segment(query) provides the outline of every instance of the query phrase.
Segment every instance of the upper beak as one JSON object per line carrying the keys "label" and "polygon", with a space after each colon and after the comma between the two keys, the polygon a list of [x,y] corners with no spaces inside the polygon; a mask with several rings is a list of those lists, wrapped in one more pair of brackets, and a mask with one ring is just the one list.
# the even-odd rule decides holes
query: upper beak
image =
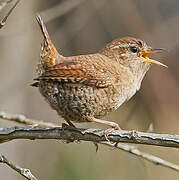
{"label": "upper beak", "polygon": [[147,63],[154,64],[161,66],[167,67],[165,64],[161,63],[160,62],[149,58],[148,55],[154,53],[154,52],[165,51],[165,49],[159,48],[150,48],[148,51],[144,52],[141,56],[142,60]]}

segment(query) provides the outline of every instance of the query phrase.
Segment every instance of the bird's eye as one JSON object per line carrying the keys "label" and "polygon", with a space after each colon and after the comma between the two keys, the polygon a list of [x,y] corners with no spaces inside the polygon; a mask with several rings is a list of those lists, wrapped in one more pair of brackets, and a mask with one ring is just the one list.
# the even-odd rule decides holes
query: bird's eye
{"label": "bird's eye", "polygon": [[136,53],[138,51],[137,47],[133,46],[130,46],[130,51],[134,53]]}

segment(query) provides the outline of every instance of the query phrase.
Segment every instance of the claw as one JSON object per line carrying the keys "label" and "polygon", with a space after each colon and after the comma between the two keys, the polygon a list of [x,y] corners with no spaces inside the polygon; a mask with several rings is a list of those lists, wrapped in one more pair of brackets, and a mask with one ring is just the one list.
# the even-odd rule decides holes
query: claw
{"label": "claw", "polygon": [[95,147],[95,151],[97,152],[99,148],[99,145],[95,142],[93,142],[93,143]]}

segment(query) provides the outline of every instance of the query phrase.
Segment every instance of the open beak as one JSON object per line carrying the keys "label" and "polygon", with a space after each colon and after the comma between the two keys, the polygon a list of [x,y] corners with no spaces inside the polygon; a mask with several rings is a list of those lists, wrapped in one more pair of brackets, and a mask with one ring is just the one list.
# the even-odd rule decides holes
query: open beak
{"label": "open beak", "polygon": [[161,66],[167,67],[165,64],[161,63],[160,62],[149,58],[148,55],[149,55],[155,52],[161,51],[165,51],[165,49],[157,48],[153,48],[152,50],[152,48],[146,52],[143,53],[140,58],[145,62],[147,63],[154,64]]}

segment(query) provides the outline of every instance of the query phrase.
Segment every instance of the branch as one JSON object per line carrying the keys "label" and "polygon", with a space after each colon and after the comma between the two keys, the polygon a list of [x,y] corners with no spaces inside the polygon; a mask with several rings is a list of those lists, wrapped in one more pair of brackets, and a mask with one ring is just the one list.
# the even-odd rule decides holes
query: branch
{"label": "branch", "polygon": [[[129,145],[119,144],[119,142],[123,142],[139,144],[157,145],[159,146],[172,147],[179,148],[179,135],[158,134],[133,131],[114,131],[110,133],[108,137],[111,142],[107,142],[104,136],[104,131],[95,129],[84,129],[76,128],[69,126],[65,125],[61,127],[57,127],[57,125],[51,123],[47,123],[40,121],[29,119],[22,115],[18,115],[3,113],[5,112],[0,112],[0,118],[7,120],[14,121],[23,124],[29,125],[33,125],[36,127],[18,127],[4,128],[0,128],[0,143],[6,142],[15,139],[32,139],[30,140],[39,139],[56,139],[65,140],[69,142],[82,140],[87,141],[97,142],[101,144],[120,149],[142,158],[155,164],[170,168],[174,170],[179,171],[179,166],[147,153],[142,152],[133,146]],[[39,125],[48,126],[48,127],[38,127]]]}
{"label": "branch", "polygon": [[26,178],[26,179],[31,180],[38,180],[33,175],[29,169],[22,168],[16,165],[15,165],[7,159],[4,155],[0,154],[0,163],[4,163],[8,165],[9,167],[13,169],[20,174]]}
{"label": "branch", "polygon": [[[0,142],[2,143],[5,141],[9,141],[15,139],[50,139],[73,140],[80,140],[98,142],[106,141],[103,130],[95,129],[86,129],[74,128],[70,126],[64,127],[66,128],[61,127],[57,127],[58,125],[50,123],[46,123],[42,121],[33,120],[27,118],[23,115],[8,114],[3,112],[0,112],[0,118],[8,120],[17,122],[23,124],[37,126],[50,126],[48,127],[36,127],[14,128],[1,128],[0,131]],[[115,131],[114,129],[114,131],[108,134],[108,139],[112,142],[118,143],[120,142],[151,145],[179,148],[179,135],[161,134],[151,133],[139,132],[134,130],[130,131],[123,131],[125,130]]]}
{"label": "branch", "polygon": [[[6,14],[5,12],[5,16],[1,19],[3,20],[0,20],[0,29],[4,26],[7,20],[7,19],[12,12],[15,8],[19,2],[21,0],[17,0],[7,12]],[[7,5],[13,1],[14,0],[7,0],[0,3],[0,11],[2,11]]]}
{"label": "branch", "polygon": [[157,165],[163,166],[174,170],[177,171],[179,171],[179,166],[173,163],[171,163],[160,158],[156,156],[143,152],[142,152],[133,146],[124,144],[112,144],[109,142],[103,142],[100,144],[106,145],[110,147],[112,147],[117,148],[126,152],[128,152],[132,154],[142,158]]}
{"label": "branch", "polygon": [[45,126],[56,127],[59,125],[51,123],[47,122],[48,123],[41,121],[35,120],[26,118],[24,115],[18,114],[11,114],[3,112],[0,112],[0,118],[1,118],[5,120],[16,122],[22,124],[28,125],[39,126]]}
{"label": "branch", "polygon": [[[38,139],[55,139],[71,141],[80,140],[86,141],[99,142],[106,141],[106,139],[104,135],[106,133],[102,130],[98,129],[86,129],[76,128],[69,126],[65,125],[64,127],[18,127],[3,128],[0,128],[0,143],[6,142],[15,139],[33,139],[31,140]],[[143,144],[148,145],[152,145],[168,147],[172,147],[179,148],[179,135],[160,134],[150,133],[141,132],[133,130],[131,131],[122,130],[118,131],[114,130],[108,134],[108,138],[110,142],[117,143],[121,142],[126,143]]]}

